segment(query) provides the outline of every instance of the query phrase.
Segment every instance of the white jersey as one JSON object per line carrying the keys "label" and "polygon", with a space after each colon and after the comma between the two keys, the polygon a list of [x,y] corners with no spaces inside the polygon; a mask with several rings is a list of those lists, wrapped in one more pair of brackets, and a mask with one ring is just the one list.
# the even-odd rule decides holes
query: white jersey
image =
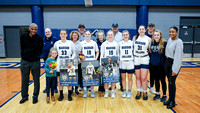
{"label": "white jersey", "polygon": [[148,48],[150,48],[151,42],[151,38],[149,38],[149,37],[145,35],[144,37],[140,37],[139,35],[136,41],[134,36],[133,41],[134,51],[134,55],[136,56],[143,56],[148,55]]}
{"label": "white jersey", "polygon": [[125,42],[124,40],[120,42],[119,41],[120,55],[120,61],[129,60],[133,60],[133,41],[129,40]]}
{"label": "white jersey", "polygon": [[69,76],[75,76],[76,75],[75,72],[75,66],[72,66],[69,70],[68,68]]}
{"label": "white jersey", "polygon": [[57,71],[60,72],[60,64],[62,59],[63,61],[61,62],[65,62],[66,59],[74,59],[75,55],[75,47],[72,41],[68,40],[67,41],[63,43],[63,41],[62,43],[60,39],[59,41],[55,42],[54,47],[55,48],[56,48],[58,52],[57,63],[58,67],[57,65]]}
{"label": "white jersey", "polygon": [[89,65],[85,68],[87,68],[87,73],[92,75],[94,70],[94,66],[93,65]]}
{"label": "white jersey", "polygon": [[89,43],[84,40],[84,41],[81,42],[81,50],[82,52],[85,56],[85,60],[95,60],[95,54],[98,50],[99,51],[97,44],[97,43],[92,40],[89,42]]}

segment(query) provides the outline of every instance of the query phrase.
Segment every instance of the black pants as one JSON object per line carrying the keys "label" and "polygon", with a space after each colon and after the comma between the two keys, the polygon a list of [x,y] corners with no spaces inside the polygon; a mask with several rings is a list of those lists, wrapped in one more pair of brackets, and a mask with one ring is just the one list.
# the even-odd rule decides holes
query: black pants
{"label": "black pants", "polygon": [[57,77],[46,77],[46,89],[47,97],[49,97],[50,89],[51,91],[51,96],[54,96],[54,90],[56,86],[57,82]]}
{"label": "black pants", "polygon": [[[81,64],[78,64],[78,82],[81,88],[83,88],[82,79],[82,73]],[[77,87],[76,86],[76,88],[77,88]]]}
{"label": "black pants", "polygon": [[31,62],[23,60],[21,60],[21,68],[20,66],[22,82],[21,85],[22,83],[21,90],[22,88],[21,94],[22,98],[30,96],[28,94],[29,79],[30,73],[31,72],[33,77],[34,83],[34,89],[33,96],[38,97],[40,88],[40,78],[39,80],[40,76],[40,61]]}
{"label": "black pants", "polygon": [[154,76],[155,78],[155,79],[156,92],[159,92],[160,88],[160,82],[161,80],[162,87],[163,95],[166,95],[166,81],[165,80],[166,76],[165,71],[163,66],[155,66],[151,65],[151,72],[152,70],[151,76]]}
{"label": "black pants", "polygon": [[167,58],[165,64],[165,71],[167,75],[168,79],[169,91],[169,98],[171,101],[175,101],[176,88],[176,84],[175,84],[177,76],[178,76],[178,72],[177,75],[173,76],[172,75],[172,71],[173,59],[169,58]]}
{"label": "black pants", "polygon": [[150,76],[150,87],[153,87],[155,82],[155,74],[153,74],[152,65],[149,64],[149,68]]}

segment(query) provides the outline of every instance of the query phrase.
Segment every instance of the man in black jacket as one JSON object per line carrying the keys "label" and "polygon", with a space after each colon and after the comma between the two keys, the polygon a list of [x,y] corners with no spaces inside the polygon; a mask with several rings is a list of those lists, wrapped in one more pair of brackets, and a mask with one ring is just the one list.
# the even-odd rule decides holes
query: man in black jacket
{"label": "man in black jacket", "polygon": [[28,100],[28,89],[30,72],[31,72],[33,77],[34,83],[33,103],[34,104],[38,102],[38,98],[40,86],[40,78],[39,80],[40,74],[40,58],[43,48],[43,38],[37,34],[37,25],[34,23],[32,23],[29,27],[29,32],[28,32],[24,34],[20,37],[21,53],[21,68],[20,66],[22,83],[21,90],[21,94],[22,98],[19,103],[23,103]]}

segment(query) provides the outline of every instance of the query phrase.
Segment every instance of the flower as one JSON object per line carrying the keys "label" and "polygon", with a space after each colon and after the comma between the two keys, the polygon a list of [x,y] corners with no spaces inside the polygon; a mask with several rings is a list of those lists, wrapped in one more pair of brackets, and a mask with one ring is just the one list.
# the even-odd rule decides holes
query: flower
{"label": "flower", "polygon": [[79,58],[80,60],[84,60],[85,59],[85,55],[81,53],[79,53]]}
{"label": "flower", "polygon": [[57,67],[57,63],[53,61],[49,64],[49,66],[51,69],[55,69]]}

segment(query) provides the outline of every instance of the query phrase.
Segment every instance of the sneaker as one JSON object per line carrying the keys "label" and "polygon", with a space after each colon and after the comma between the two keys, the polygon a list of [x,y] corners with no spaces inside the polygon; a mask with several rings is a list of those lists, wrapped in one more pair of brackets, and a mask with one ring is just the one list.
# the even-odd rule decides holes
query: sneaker
{"label": "sneaker", "polygon": [[127,97],[128,98],[130,99],[132,96],[131,92],[128,92]]}
{"label": "sneaker", "polygon": [[155,97],[154,95],[153,100],[157,100],[160,99],[160,94],[155,94]]}
{"label": "sneaker", "polygon": [[32,103],[34,104],[38,102],[38,97],[37,96],[33,96],[33,100]]}
{"label": "sneaker", "polygon": [[78,90],[81,91],[82,91],[82,88],[80,86]]}
{"label": "sneaker", "polygon": [[64,97],[63,94],[60,94],[59,99],[58,97],[58,101],[62,101]]}
{"label": "sneaker", "polygon": [[111,98],[115,98],[115,92],[113,90],[111,93]]}
{"label": "sneaker", "polygon": [[79,93],[77,89],[75,91],[76,96],[77,95],[79,95]]}
{"label": "sneaker", "polygon": [[21,104],[28,100],[28,97],[25,97],[21,99],[19,103]]}
{"label": "sneaker", "polygon": [[150,89],[150,91],[153,95],[154,94],[156,93],[154,89],[153,88],[152,86]]}
{"label": "sneaker", "polygon": [[139,100],[141,96],[141,91],[139,95],[138,93],[135,98],[135,99]]}
{"label": "sneaker", "polygon": [[145,95],[145,92],[143,92],[143,100],[148,100],[148,96],[147,91]]}
{"label": "sneaker", "polygon": [[46,93],[46,87],[43,91],[43,93]]}
{"label": "sneaker", "polygon": [[163,97],[159,100],[162,102],[165,102],[167,100],[167,96],[161,96]]}
{"label": "sneaker", "polygon": [[88,91],[91,91],[91,88],[89,86]]}
{"label": "sneaker", "polygon": [[83,94],[83,98],[86,98],[87,96],[87,90],[84,90]]}
{"label": "sneaker", "polygon": [[126,91],[124,91],[122,95],[122,98],[125,98],[127,95]]}
{"label": "sneaker", "polygon": [[104,98],[108,98],[109,92],[110,91],[105,91]]}
{"label": "sneaker", "polygon": [[92,90],[91,93],[91,97],[94,98],[95,96],[94,90]]}

